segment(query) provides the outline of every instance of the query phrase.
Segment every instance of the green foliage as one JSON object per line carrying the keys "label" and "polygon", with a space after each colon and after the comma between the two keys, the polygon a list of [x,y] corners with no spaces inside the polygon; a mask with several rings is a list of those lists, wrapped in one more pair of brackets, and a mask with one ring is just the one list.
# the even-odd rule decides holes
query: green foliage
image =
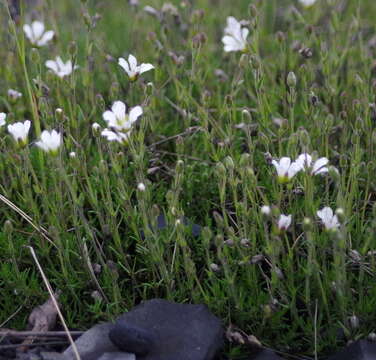
{"label": "green foliage", "polygon": [[[139,8],[118,0],[77,2],[71,1],[46,1],[32,10],[26,8],[16,22],[11,21],[4,3],[0,8],[1,29],[0,112],[8,113],[7,123],[32,119],[29,146],[18,148],[4,126],[0,128],[0,193],[26,214],[2,201],[0,208],[0,309],[0,324],[17,311],[5,327],[23,328],[30,310],[47,299],[47,292],[27,247],[32,245],[53,288],[61,291],[61,307],[70,328],[85,328],[100,320],[112,319],[147,298],[161,297],[180,302],[203,302],[228,325],[233,324],[256,337],[266,346],[284,352],[309,356],[324,355],[346,341],[363,337],[375,330],[375,249],[376,139],[375,71],[374,66],[376,5],[373,1],[320,0],[308,9],[293,1],[235,1],[219,0],[175,1],[158,16],[148,15],[142,8],[148,4],[160,11],[163,1],[141,1]],[[94,122],[106,127],[101,115],[117,99],[132,107],[140,104],[145,112],[133,130],[127,145],[108,141],[91,129]],[[326,158],[340,171],[312,177],[307,171],[298,173],[288,184],[279,184],[271,158],[296,157],[303,152]],[[225,53],[221,42],[226,16],[248,20],[250,52],[246,53]],[[49,45],[33,51],[21,28],[36,17],[57,33]],[[41,152],[34,144],[43,129],[56,129],[63,133],[64,144],[57,158]],[[156,67],[131,83],[116,59],[134,54],[140,62],[151,63]],[[44,62],[59,55],[80,65],[71,76],[60,79],[46,69]],[[343,209],[340,229],[326,233],[316,214],[324,206]],[[184,215],[204,228],[197,239],[179,221]],[[278,214],[292,214],[293,222],[286,232],[277,230]],[[163,231],[156,231],[156,217],[163,212],[169,224]],[[233,344],[225,350],[233,356],[243,356],[246,350]],[[22,92],[23,97],[15,101],[6,95],[9,87]],[[272,215],[266,218],[260,211],[262,205],[272,205]],[[360,321],[356,328],[349,319],[355,315]],[[138,183],[145,183],[145,191],[137,190]]]}

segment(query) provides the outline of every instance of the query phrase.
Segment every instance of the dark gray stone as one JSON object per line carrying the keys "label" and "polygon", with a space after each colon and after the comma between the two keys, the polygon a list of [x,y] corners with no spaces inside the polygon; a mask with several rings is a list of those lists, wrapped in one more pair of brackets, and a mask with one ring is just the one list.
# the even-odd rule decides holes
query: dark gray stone
{"label": "dark gray stone", "polygon": [[101,356],[98,360],[136,360],[136,356],[133,354],[122,352],[112,352],[110,353],[106,353]]}
{"label": "dark gray stone", "polygon": [[[151,336],[153,340],[153,344],[149,350],[149,353],[143,356],[137,356],[137,360],[211,360],[222,346],[223,342],[223,330],[220,320],[208,311],[206,305],[177,304],[161,299],[155,299],[145,302],[118,318],[116,325],[111,331],[111,338],[117,338],[118,347],[121,339],[121,334],[113,333],[123,328],[119,323],[125,323],[127,327],[132,328],[142,329]],[[125,341],[121,348],[127,351],[127,344]]]}
{"label": "dark gray stone", "polygon": [[126,322],[122,321],[118,321],[115,325],[110,332],[109,336],[111,340],[119,349],[133,353],[139,356],[143,356],[149,353],[153,346],[155,346],[155,338],[151,332],[145,329],[140,328],[131,326]]}
{"label": "dark gray stone", "polygon": [[281,360],[283,359],[279,356],[273,351],[269,349],[260,349],[260,350],[255,356],[250,359],[255,360]]}
{"label": "dark gray stone", "polygon": [[[181,218],[182,223],[186,226],[191,229],[191,236],[196,237],[200,236],[201,232],[202,229],[200,225],[196,224],[195,225],[192,221],[185,217]],[[168,224],[167,221],[166,217],[162,214],[160,214],[156,219],[156,229],[150,229],[159,231],[167,229],[171,224]],[[143,239],[145,238],[145,234],[143,230],[142,229],[140,233],[142,238]]]}
{"label": "dark gray stone", "polygon": [[65,360],[65,358],[64,354],[55,352],[41,352],[41,358],[44,360]]}
{"label": "dark gray stone", "polygon": [[[97,325],[88,330],[75,341],[75,344],[82,360],[96,360],[105,353],[113,352],[117,352],[119,350],[112,342],[109,337],[109,332],[113,325],[113,324],[109,322]],[[63,352],[65,360],[75,360],[75,357],[72,346],[70,346]]]}
{"label": "dark gray stone", "polygon": [[365,340],[358,340],[345,348],[336,354],[328,358],[327,360],[372,360],[376,359],[376,344],[372,342]]}

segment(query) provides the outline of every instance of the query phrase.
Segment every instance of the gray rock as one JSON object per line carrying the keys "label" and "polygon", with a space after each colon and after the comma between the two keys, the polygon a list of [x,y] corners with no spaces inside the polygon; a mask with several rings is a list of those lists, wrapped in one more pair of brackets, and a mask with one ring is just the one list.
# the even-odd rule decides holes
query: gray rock
{"label": "gray rock", "polygon": [[118,321],[110,331],[109,336],[111,340],[120,350],[127,351],[133,353],[138,356],[143,356],[147,355],[154,346],[156,339],[152,332],[146,329],[131,326],[126,322],[122,321]]}
{"label": "gray rock", "polygon": [[[113,325],[113,324],[109,322],[97,325],[88,330],[75,341],[75,344],[82,360],[98,360],[99,357],[105,353],[118,352],[119,349],[113,344],[109,338],[109,332]],[[74,360],[76,359],[71,345],[64,352],[64,360]]]}
{"label": "gray rock", "polygon": [[261,349],[255,356],[250,359],[255,360],[281,360],[283,359],[279,356],[273,351],[269,349]]}
{"label": "gray rock", "polygon": [[212,360],[222,345],[223,341],[223,329],[220,320],[212,314],[209,311],[205,305],[178,304],[161,299],[156,299],[145,302],[118,318],[116,325],[110,331],[110,336],[121,349],[125,351],[128,349],[127,344],[127,339],[121,331],[117,333],[118,330],[123,328],[122,323],[130,328],[142,329],[151,335],[153,339],[152,345],[147,354],[143,356],[137,356],[137,360]]}
{"label": "gray rock", "polygon": [[112,352],[110,353],[105,353],[97,360],[136,360],[136,356],[133,354],[122,352]]}
{"label": "gray rock", "polygon": [[41,356],[43,360],[65,360],[65,356],[61,353],[53,352],[41,352]]}

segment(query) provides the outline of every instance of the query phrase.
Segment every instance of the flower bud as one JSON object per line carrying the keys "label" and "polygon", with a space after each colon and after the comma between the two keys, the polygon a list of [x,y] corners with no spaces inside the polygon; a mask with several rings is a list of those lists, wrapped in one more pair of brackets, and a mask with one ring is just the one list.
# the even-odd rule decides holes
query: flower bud
{"label": "flower bud", "polygon": [[341,223],[343,223],[345,219],[345,213],[343,208],[337,208],[335,212],[335,214],[338,218]]}
{"label": "flower bud", "polygon": [[145,92],[147,96],[152,96],[155,90],[155,86],[154,86],[153,82],[148,82],[146,85]]}
{"label": "flower bud", "polygon": [[56,118],[58,121],[62,121],[64,117],[64,113],[62,109],[60,108],[56,108],[55,110],[55,114]]}
{"label": "flower bud", "polygon": [[6,220],[4,223],[4,225],[3,229],[5,233],[10,234],[13,232],[13,225],[11,221],[10,220]]}
{"label": "flower bud", "polygon": [[249,63],[249,56],[246,54],[242,54],[239,61],[239,67],[242,68],[246,68],[248,63]]}
{"label": "flower bud", "polygon": [[92,127],[93,135],[97,137],[98,136],[100,136],[101,130],[101,126],[97,123],[96,122],[92,124]]}
{"label": "flower bud", "polygon": [[68,49],[68,51],[72,58],[76,58],[77,54],[77,43],[75,41],[71,41],[69,44]]}
{"label": "flower bud", "polygon": [[85,12],[82,16],[85,24],[89,29],[92,25],[92,19],[89,13]]}
{"label": "flower bud", "polygon": [[177,173],[181,173],[183,171],[184,167],[184,161],[182,160],[178,160],[176,164],[176,171]]}
{"label": "flower bud", "polygon": [[220,271],[220,267],[216,264],[215,263],[211,263],[209,267],[210,267],[210,269],[214,272],[218,272]]}
{"label": "flower bud", "polygon": [[228,156],[224,159],[224,163],[226,167],[229,171],[233,171],[235,167],[235,165],[233,159],[229,156]]}
{"label": "flower bud", "polygon": [[304,231],[308,231],[312,230],[312,222],[310,218],[306,217],[303,220],[303,227]]}
{"label": "flower bud", "polygon": [[255,5],[254,4],[250,4],[248,10],[249,14],[251,18],[257,18],[258,16],[258,11]]}
{"label": "flower bud", "polygon": [[287,85],[291,88],[295,88],[297,83],[297,79],[295,73],[293,72],[289,72],[287,78]]}
{"label": "flower bud", "polygon": [[359,326],[359,319],[356,315],[352,315],[354,316],[351,316],[349,320],[351,328],[354,330],[356,330]]}
{"label": "flower bud", "polygon": [[249,165],[251,156],[249,153],[243,153],[240,158],[239,162],[239,166],[242,168],[247,167],[245,166]]}
{"label": "flower bud", "polygon": [[272,212],[271,207],[267,205],[263,205],[261,208],[261,214],[266,217],[269,217],[270,216]]}
{"label": "flower bud", "polygon": [[240,242],[241,246],[245,247],[249,247],[250,246],[250,242],[249,239],[243,238]]}
{"label": "flower bud", "polygon": [[118,82],[114,82],[111,84],[110,91],[110,97],[113,98],[118,98],[118,97],[120,86]]}
{"label": "flower bud", "polygon": [[223,217],[216,211],[213,211],[213,216],[216,223],[218,227],[223,227],[224,223]]}
{"label": "flower bud", "polygon": [[40,61],[40,57],[39,50],[36,48],[32,48],[30,51],[30,58],[33,63],[38,64]]}
{"label": "flower bud", "polygon": [[223,163],[219,162],[218,162],[215,169],[218,177],[222,177],[221,178],[226,176],[226,169]]}
{"label": "flower bud", "polygon": [[105,101],[102,95],[100,94],[96,94],[95,99],[97,108],[98,108],[102,111],[104,111],[106,107]]}
{"label": "flower bud", "polygon": [[151,209],[151,217],[154,219],[158,218],[158,217],[160,214],[160,210],[157,204],[153,204],[152,208]]}

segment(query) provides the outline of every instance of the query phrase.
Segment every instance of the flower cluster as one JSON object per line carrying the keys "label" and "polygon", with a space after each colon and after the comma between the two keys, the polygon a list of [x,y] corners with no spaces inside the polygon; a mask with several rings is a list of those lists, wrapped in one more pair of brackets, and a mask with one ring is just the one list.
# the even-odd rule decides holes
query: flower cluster
{"label": "flower cluster", "polygon": [[[55,130],[50,131],[44,130],[41,134],[40,140],[34,144],[46,152],[56,155],[58,150],[62,144],[62,137],[60,133]],[[23,147],[28,144],[28,136],[30,131],[31,125],[31,120],[27,120],[23,122],[17,122],[12,124],[8,124],[7,128],[8,132],[13,138],[17,145]],[[0,113],[0,128],[6,124],[6,113]]]}
{"label": "flower cluster", "polygon": [[[120,101],[115,101],[111,109],[103,113],[103,120],[107,123],[107,127],[101,131],[101,135],[105,137],[110,141],[116,141],[124,144],[128,140],[133,125],[143,113],[141,106],[132,107],[127,114],[125,104]],[[45,31],[45,25],[39,21],[35,21],[31,24],[25,24],[23,28],[26,36],[34,46],[45,46],[55,36],[53,31]],[[130,53],[127,60],[119,57],[118,63],[128,75],[130,81],[136,81],[141,74],[142,74],[155,68],[151,63],[144,63],[138,64],[136,57]],[[53,60],[47,60],[44,65],[61,79],[68,76],[80,66],[73,64],[71,60],[64,62],[59,55]],[[46,151],[54,151],[60,146],[61,140],[60,134],[55,131],[50,132],[43,132],[41,140],[36,143],[39,147]],[[30,127],[30,120],[23,123],[18,123],[8,126],[8,130],[18,142],[27,143],[27,137]],[[9,96],[16,98],[23,95],[13,90],[9,90]],[[5,124],[5,114],[0,114],[0,127]],[[100,125],[94,122],[93,130],[99,129]]]}
{"label": "flower cluster", "polygon": [[[321,221],[324,226],[325,230],[329,232],[335,232],[340,228],[341,224],[337,216],[330,207],[325,207],[315,213]],[[276,220],[277,232],[282,233],[286,231],[290,227],[292,220],[292,215],[288,215],[280,214]],[[272,211],[269,205],[263,205],[261,208],[261,214],[269,218],[272,214]],[[344,211],[341,209],[337,209],[336,213],[341,213]]]}
{"label": "flower cluster", "polygon": [[304,153],[299,155],[297,159],[293,161],[288,157],[282,157],[279,161],[275,160],[272,160],[272,164],[275,168],[277,172],[278,180],[281,183],[286,183],[290,181],[297,173],[301,171],[305,171],[312,175],[324,174],[328,172],[329,170],[327,166],[329,161],[326,157],[322,157],[314,161],[310,154]]}

